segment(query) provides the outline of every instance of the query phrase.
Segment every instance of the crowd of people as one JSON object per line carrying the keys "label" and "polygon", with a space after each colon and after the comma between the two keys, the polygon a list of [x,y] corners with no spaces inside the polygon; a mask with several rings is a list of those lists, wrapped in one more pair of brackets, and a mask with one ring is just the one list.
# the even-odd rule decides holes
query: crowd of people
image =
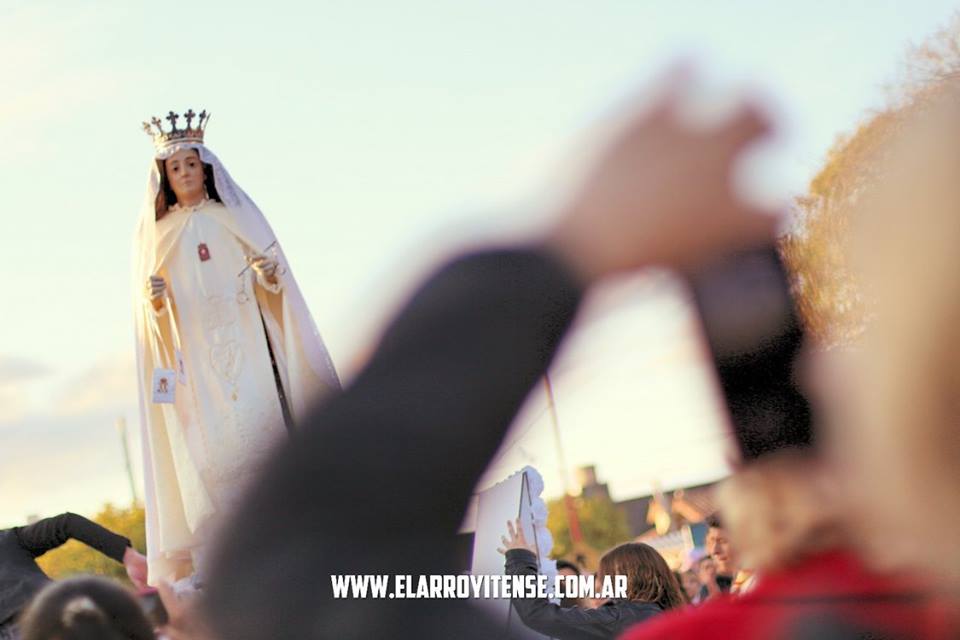
{"label": "crowd of people", "polygon": [[[563,598],[557,603],[544,598],[513,598],[512,603],[525,626],[546,636],[560,639],[579,640],[619,637],[627,630],[662,613],[701,605],[724,596],[745,594],[752,588],[754,572],[740,568],[738,556],[718,515],[714,514],[707,521],[708,528],[703,553],[691,550],[679,571],[671,571],[664,557],[652,547],[640,542],[627,542],[609,550],[601,557],[594,579],[594,598]],[[506,573],[510,575],[537,575],[539,568],[536,547],[528,541],[519,522],[508,524],[508,535],[504,536],[501,550],[506,556]],[[617,575],[626,576],[627,591],[625,598],[603,598],[599,584],[603,577]],[[557,563],[558,572],[564,575],[584,576],[587,570],[568,560],[562,560]]]}
{"label": "crowd of people", "polygon": [[[621,637],[630,640],[701,638],[951,638],[960,632],[960,558],[953,535],[960,524],[957,343],[960,314],[960,231],[959,78],[947,75],[920,91],[897,113],[898,125],[875,157],[874,181],[864,185],[839,246],[872,309],[855,341],[829,347],[809,341],[795,369],[814,411],[807,432],[772,433],[739,462],[716,494],[720,512],[710,521],[705,557],[692,559],[675,575],[652,547],[633,541],[605,551],[597,576],[627,576],[626,598],[584,602],[515,598],[512,605],[524,626],[507,629],[467,600],[336,599],[331,591],[331,574],[457,574],[456,534],[472,491],[531,389],[545,373],[591,287],[616,275],[656,266],[693,274],[740,250],[773,245],[784,219],[745,200],[731,178],[744,151],[774,127],[758,108],[744,103],[725,121],[695,127],[679,116],[687,86],[685,78],[673,79],[654,103],[628,112],[543,236],[524,245],[492,247],[461,256],[431,275],[392,320],[365,368],[342,391],[286,263],[257,207],[232,181],[189,123],[185,138],[162,133],[141,229],[140,300],[137,313],[148,471],[148,553],[145,559],[126,540],[72,514],[0,532],[0,638],[30,640],[142,639],[499,638],[532,630],[562,640]],[[79,539],[125,565],[135,586],[157,586],[138,595],[104,579],[83,577],[48,585],[33,559],[70,538]],[[539,563],[518,522],[502,538],[506,574],[535,575]],[[189,356],[205,348],[222,356],[205,369]],[[234,261],[249,263],[244,291],[235,290]],[[203,435],[215,438],[246,434],[219,451]],[[252,250],[222,267],[238,245]],[[273,423],[258,436],[255,419]],[[190,326],[191,304],[202,319]],[[246,410],[262,400],[270,411]]]}

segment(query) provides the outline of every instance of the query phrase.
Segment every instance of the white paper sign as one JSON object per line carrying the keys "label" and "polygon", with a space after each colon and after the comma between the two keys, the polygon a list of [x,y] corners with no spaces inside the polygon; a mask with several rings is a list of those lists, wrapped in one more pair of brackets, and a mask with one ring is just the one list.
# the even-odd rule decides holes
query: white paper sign
{"label": "white paper sign", "polygon": [[[531,467],[527,467],[478,495],[471,572],[475,575],[504,575],[505,557],[496,550],[503,545],[500,537],[507,533],[507,521],[515,521],[520,518],[525,538],[537,548],[541,574],[548,575],[550,580],[556,573],[555,562],[547,557],[553,546],[552,538],[546,528],[546,507],[540,496],[543,486],[540,474]],[[529,630],[519,618],[507,599],[491,599],[478,599],[477,604],[496,620],[501,620],[512,638],[531,638],[541,639],[547,637]]]}

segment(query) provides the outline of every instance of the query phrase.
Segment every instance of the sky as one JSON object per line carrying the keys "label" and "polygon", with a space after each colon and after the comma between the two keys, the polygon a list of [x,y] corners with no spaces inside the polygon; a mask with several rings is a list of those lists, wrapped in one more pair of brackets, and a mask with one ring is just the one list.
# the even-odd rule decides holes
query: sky
{"label": "sky", "polygon": [[[374,346],[377,334],[418,279],[460,247],[529,236],[549,220],[549,206],[569,185],[568,168],[583,159],[585,144],[629,96],[643,97],[666,63],[680,56],[702,68],[701,101],[730,97],[731,87],[761,94],[781,124],[780,134],[754,154],[743,170],[747,187],[768,198],[801,194],[833,141],[881,103],[908,47],[947,22],[956,8],[951,2],[750,1],[708,2],[440,0],[260,3],[0,0],[0,235],[4,240],[4,295],[0,320],[0,526],[66,510],[92,514],[105,501],[130,501],[117,420],[126,420],[136,485],[140,474],[130,275],[131,238],[153,148],[139,124],[154,115],[205,109],[212,114],[206,139],[242,187],[258,202],[279,237],[335,362],[348,381]],[[594,463],[617,499],[719,477],[726,471],[721,411],[686,297],[667,273],[652,273],[613,282],[594,293],[552,371],[567,467]],[[542,389],[534,391],[480,485],[485,487],[529,463],[542,470],[550,496],[564,489]]]}

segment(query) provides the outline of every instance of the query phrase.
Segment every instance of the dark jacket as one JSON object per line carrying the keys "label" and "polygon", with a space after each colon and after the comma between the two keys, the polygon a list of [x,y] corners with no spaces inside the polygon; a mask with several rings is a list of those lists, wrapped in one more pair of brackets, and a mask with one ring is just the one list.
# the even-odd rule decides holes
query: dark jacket
{"label": "dark jacket", "polygon": [[456,260],[431,278],[392,322],[366,368],[341,394],[328,400],[276,454],[215,548],[219,551],[207,579],[207,609],[221,637],[232,640],[330,638],[502,639],[504,628],[492,625],[470,602],[453,600],[333,599],[330,574],[449,574],[458,572],[457,532],[472,491],[528,393],[544,373],[576,311],[582,292],[563,264],[548,254],[518,250],[483,253]]}
{"label": "dark jacket", "polygon": [[[542,634],[561,640],[591,640],[616,638],[626,629],[661,613],[662,609],[657,604],[624,600],[614,600],[595,609],[578,607],[562,608],[546,599],[536,598],[512,598],[512,605],[526,626]],[[535,575],[539,572],[536,555],[527,549],[512,549],[507,551],[505,572],[509,575]]]}
{"label": "dark jacket", "polygon": [[29,602],[32,597],[50,581],[34,560],[45,553],[62,545],[71,539],[75,539],[122,563],[126,549],[130,546],[130,541],[81,516],[71,513],[65,513],[58,516],[40,520],[33,524],[0,531],[0,623],[6,622],[20,612]]}

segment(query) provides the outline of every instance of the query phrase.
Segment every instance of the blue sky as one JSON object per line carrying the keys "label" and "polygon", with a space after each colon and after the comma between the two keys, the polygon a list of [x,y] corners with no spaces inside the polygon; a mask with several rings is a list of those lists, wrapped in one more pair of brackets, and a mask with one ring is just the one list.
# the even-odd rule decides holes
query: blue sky
{"label": "blue sky", "polygon": [[[490,237],[515,237],[536,224],[548,195],[564,189],[563,169],[578,158],[578,141],[675,55],[693,56],[707,71],[708,85],[760,86],[784,124],[784,132],[748,169],[779,195],[800,193],[834,138],[883,101],[885,83],[895,77],[906,47],[946,23],[956,6],[949,2],[760,2],[470,1],[224,3],[0,0],[0,222],[6,271],[0,345],[0,525],[66,509],[89,512],[105,501],[129,498],[113,422],[123,415],[137,431],[129,277],[130,242],[152,147],[138,124],[149,116],[204,107],[213,114],[207,141],[265,212],[282,242],[336,363],[349,376],[368,351],[384,320],[423,271],[459,246]],[[689,311],[661,275],[617,283],[600,292],[554,372],[570,466],[594,461],[619,498],[647,491],[655,480],[667,485],[716,477],[723,473],[722,437],[708,378],[697,351]],[[534,395],[485,482],[494,481],[529,462],[543,470],[549,494],[561,490],[540,396]]]}

